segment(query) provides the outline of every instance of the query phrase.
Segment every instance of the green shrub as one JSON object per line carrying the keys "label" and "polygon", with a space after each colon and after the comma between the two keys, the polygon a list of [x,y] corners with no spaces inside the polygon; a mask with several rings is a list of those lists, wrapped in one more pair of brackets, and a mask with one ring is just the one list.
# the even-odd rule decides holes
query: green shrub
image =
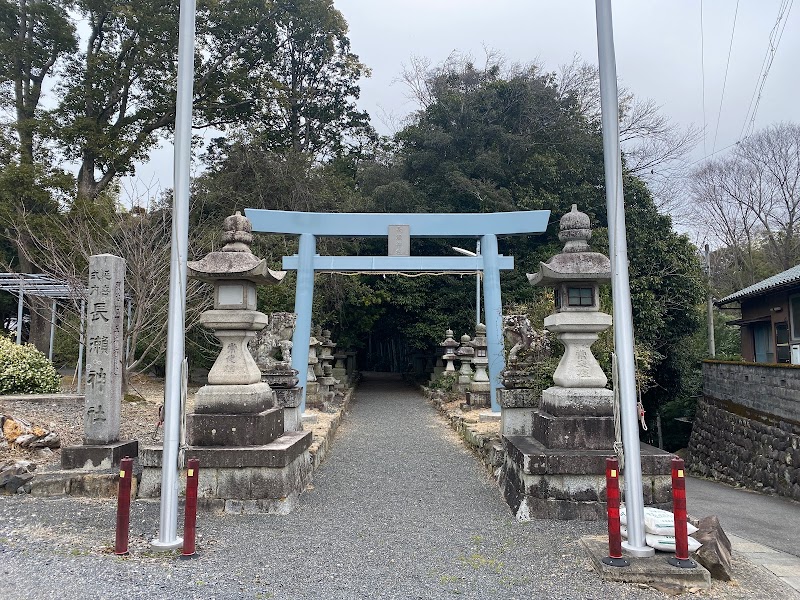
{"label": "green shrub", "polygon": [[0,394],[45,393],[59,392],[60,378],[51,362],[31,344],[17,345],[8,337],[0,336]]}

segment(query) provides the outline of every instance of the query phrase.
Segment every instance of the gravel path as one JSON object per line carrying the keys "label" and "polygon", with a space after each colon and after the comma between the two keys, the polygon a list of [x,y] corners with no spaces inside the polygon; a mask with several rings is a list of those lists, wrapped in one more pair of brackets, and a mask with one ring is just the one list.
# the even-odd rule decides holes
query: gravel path
{"label": "gravel path", "polygon": [[[114,502],[73,499],[0,498],[0,597],[117,598],[247,598],[264,599],[449,598],[545,598],[550,599],[665,598],[660,592],[631,585],[604,583],[594,575],[577,541],[581,535],[602,533],[602,524],[540,521],[523,524],[514,521],[495,484],[430,405],[410,389],[386,378],[364,381],[326,461],[314,476],[314,488],[302,495],[300,509],[288,516],[199,514],[198,558],[188,561],[150,553],[148,543],[158,526],[158,503],[137,501],[132,512],[131,557],[122,560],[108,553],[113,540]],[[774,578],[745,563],[738,570],[739,585],[724,585],[691,597],[736,598],[787,598],[784,588]]]}

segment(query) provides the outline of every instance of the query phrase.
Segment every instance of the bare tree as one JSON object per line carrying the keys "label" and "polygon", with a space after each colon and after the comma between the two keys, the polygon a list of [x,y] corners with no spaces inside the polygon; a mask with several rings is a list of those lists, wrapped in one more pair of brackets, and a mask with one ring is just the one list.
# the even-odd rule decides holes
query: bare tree
{"label": "bare tree", "polygon": [[797,229],[800,224],[800,126],[784,122],[764,130],[742,141],[724,158],[707,163],[692,173],[692,198],[699,208],[710,239],[723,248],[743,273],[742,282],[746,285],[761,278],[792,267],[800,261],[800,242]]}
{"label": "bare tree", "polygon": [[[65,215],[53,215],[43,228],[41,221],[34,225],[22,214],[18,230],[33,242],[27,258],[42,272],[69,283],[76,293],[70,310],[78,312],[81,300],[86,300],[86,271],[90,255],[110,252],[126,259],[125,291],[132,308],[130,325],[126,321],[126,334],[130,340],[131,352],[126,361],[125,378],[126,383],[131,373],[149,369],[163,356],[167,323],[171,233],[171,213],[164,208],[150,212],[140,206],[129,212],[119,210],[101,211],[94,206],[82,210],[76,209]],[[210,295],[199,282],[190,281],[186,293],[186,328],[190,328],[198,322],[199,314],[208,307]],[[208,250],[208,228],[194,227],[191,234],[190,247],[195,252]]]}
{"label": "bare tree", "polygon": [[[669,214],[679,221],[690,216],[684,200],[685,194],[683,183],[689,172],[688,155],[700,140],[701,131],[693,126],[682,127],[670,120],[662,111],[662,107],[651,99],[637,98],[628,88],[620,87],[619,92],[620,122],[620,141],[628,170],[646,182],[661,212]],[[572,96],[580,112],[591,122],[599,126],[601,119],[599,72],[597,66],[587,63],[576,56],[571,63],[561,66],[555,79],[561,96]]]}

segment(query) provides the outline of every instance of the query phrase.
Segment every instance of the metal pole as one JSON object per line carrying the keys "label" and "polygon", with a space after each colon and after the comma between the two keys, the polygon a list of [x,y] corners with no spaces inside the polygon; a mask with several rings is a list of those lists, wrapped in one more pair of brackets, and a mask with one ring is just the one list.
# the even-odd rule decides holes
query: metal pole
{"label": "metal pole", "polygon": [[641,460],[638,430],[633,327],[629,279],[618,116],[618,95],[611,6],[610,0],[596,0],[596,11],[606,191],[612,279],[613,315],[615,351],[618,362],[621,422],[625,461],[625,492],[628,527],[628,540],[623,545],[631,555],[639,557],[654,555],[654,549],[645,545]]}
{"label": "metal pole", "polygon": [[716,354],[715,345],[714,316],[713,311],[713,299],[711,291],[711,270],[709,244],[705,244],[705,255],[707,275],[708,277],[709,289],[707,297],[707,315],[708,337],[708,350],[710,358],[715,358]]}
{"label": "metal pole", "polygon": [[125,359],[125,363],[126,369],[130,363],[130,346],[131,342],[130,331],[132,320],[132,300],[128,300],[127,313],[126,343]]}
{"label": "metal pole", "polygon": [[497,389],[502,387],[499,377],[505,366],[502,319],[502,307],[499,269],[497,264],[498,252],[497,238],[495,234],[490,234],[482,236],[483,254],[483,265],[485,277],[484,290],[484,300],[486,319],[490,385],[491,393],[491,412],[501,412],[497,397]]}
{"label": "metal pole", "polygon": [[311,324],[314,289],[314,258],[316,251],[316,240],[314,234],[302,233],[299,240],[297,277],[295,303],[296,323],[293,339],[292,367],[298,371],[299,384],[302,388],[302,395],[300,409],[301,414],[305,411],[309,350],[309,343],[311,335]]}
{"label": "metal pole", "polygon": [[18,299],[17,321],[16,342],[17,346],[21,344],[22,334],[23,306],[24,308],[24,280],[21,276],[20,281]]}
{"label": "metal pole", "polygon": [[55,330],[56,315],[57,301],[54,299],[52,302],[51,311],[50,331],[49,346],[48,359],[51,363],[53,359],[54,340]]}
{"label": "metal pole", "polygon": [[81,300],[80,309],[79,341],[79,347],[77,382],[76,394],[80,394],[82,390],[82,383],[83,361],[85,342],[85,300]]}
{"label": "metal pole", "polygon": [[178,453],[179,447],[182,380],[181,371],[185,353],[185,313],[187,270],[192,104],[193,86],[195,22],[195,0],[180,0],[178,64],[178,84],[176,106],[174,159],[174,189],[170,275],[168,328],[166,352],[164,437],[163,448],[159,535],[151,542],[153,547],[160,550],[168,550],[181,547],[183,541],[177,534],[178,490]]}
{"label": "metal pole", "polygon": [[[480,270],[476,272],[476,326],[482,322],[481,319],[481,272]],[[478,239],[476,247],[476,256],[480,256],[481,252],[481,243]]]}

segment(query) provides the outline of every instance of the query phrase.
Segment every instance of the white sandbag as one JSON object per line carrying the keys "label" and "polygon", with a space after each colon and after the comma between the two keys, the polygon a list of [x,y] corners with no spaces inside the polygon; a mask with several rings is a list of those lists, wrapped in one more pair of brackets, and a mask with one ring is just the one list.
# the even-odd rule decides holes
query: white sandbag
{"label": "white sandbag", "polygon": [[[645,533],[660,535],[675,536],[674,523],[674,516],[671,512],[651,507],[644,507],[644,523]],[[624,505],[620,509],[620,523],[627,525],[626,511]],[[698,530],[695,526],[687,522],[687,534],[690,535]]]}
{"label": "white sandbag", "polygon": [[[670,552],[675,553],[675,536],[659,535],[645,533],[645,541],[646,545],[660,551]],[[703,545],[692,537],[687,537],[688,552],[696,552]],[[621,535],[627,539],[627,528],[623,526],[621,528]]]}

